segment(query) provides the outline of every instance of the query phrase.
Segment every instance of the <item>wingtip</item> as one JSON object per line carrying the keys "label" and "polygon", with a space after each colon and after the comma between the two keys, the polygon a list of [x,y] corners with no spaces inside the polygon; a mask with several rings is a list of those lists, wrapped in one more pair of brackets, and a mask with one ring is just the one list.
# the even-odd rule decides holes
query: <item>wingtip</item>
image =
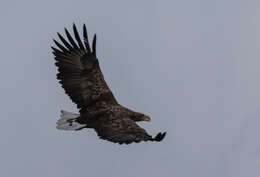
{"label": "wingtip", "polygon": [[51,48],[53,51],[54,53],[56,49],[54,48],[56,47],[51,46]]}
{"label": "wingtip", "polygon": [[87,29],[85,24],[83,24],[83,39],[85,46],[85,47],[88,53],[89,52],[90,54],[91,50],[88,39]]}
{"label": "wingtip", "polygon": [[95,32],[93,39],[93,43],[94,41],[96,45],[97,36]]}
{"label": "wingtip", "polygon": [[87,29],[85,24],[83,24],[83,35],[86,39],[87,37]]}
{"label": "wingtip", "polygon": [[58,31],[57,33],[58,37],[61,38],[62,38],[62,36]]}
{"label": "wingtip", "polygon": [[154,139],[153,137],[153,140],[158,142],[162,141],[165,137],[167,133],[168,132],[161,133],[160,131],[155,137]]}
{"label": "wingtip", "polygon": [[68,29],[65,27],[64,29],[67,36],[67,38],[69,34],[70,36]]}
{"label": "wingtip", "polygon": [[76,24],[73,22],[73,29],[74,31],[77,30]]}
{"label": "wingtip", "polygon": [[54,39],[53,38],[53,42],[57,45],[58,42]]}
{"label": "wingtip", "polygon": [[53,49],[53,54],[56,54],[62,52],[53,46],[51,46],[52,51]]}
{"label": "wingtip", "polygon": [[96,33],[95,33],[93,38],[92,49],[94,56],[96,56]]}

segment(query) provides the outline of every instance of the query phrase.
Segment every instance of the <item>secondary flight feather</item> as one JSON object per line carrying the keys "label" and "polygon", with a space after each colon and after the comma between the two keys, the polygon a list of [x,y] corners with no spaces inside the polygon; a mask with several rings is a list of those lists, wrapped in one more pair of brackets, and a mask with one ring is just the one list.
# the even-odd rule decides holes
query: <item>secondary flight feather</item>
{"label": "secondary flight feather", "polygon": [[119,104],[111,91],[105,81],[99,65],[99,61],[96,55],[96,34],[94,35],[92,45],[91,47],[88,40],[87,29],[84,23],[83,28],[83,42],[81,39],[75,24],[72,25],[75,41],[66,28],[65,27],[66,40],[61,34],[57,33],[61,43],[54,39],[54,42],[57,47],[52,47],[56,62],[55,64],[58,68],[57,78],[65,92],[77,106],[80,114],[71,113],[66,111],[61,111],[61,117],[57,122],[57,129],[64,130],[81,130],[85,128],[90,128],[95,130],[100,138],[106,140],[116,143],[123,144],[128,144],[133,142],[150,141],[156,141],[158,142],[164,139],[166,132],[162,133],[160,132],[154,138],[136,123],[140,121],[150,121],[150,117],[141,113],[133,111]]}

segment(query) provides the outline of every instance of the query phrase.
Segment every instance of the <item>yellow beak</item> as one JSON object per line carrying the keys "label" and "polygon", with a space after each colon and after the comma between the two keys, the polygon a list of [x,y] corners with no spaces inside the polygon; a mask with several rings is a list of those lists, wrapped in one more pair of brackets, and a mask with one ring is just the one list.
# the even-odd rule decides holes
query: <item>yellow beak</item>
{"label": "yellow beak", "polygon": [[145,121],[151,121],[151,118],[149,116],[145,115],[144,118]]}

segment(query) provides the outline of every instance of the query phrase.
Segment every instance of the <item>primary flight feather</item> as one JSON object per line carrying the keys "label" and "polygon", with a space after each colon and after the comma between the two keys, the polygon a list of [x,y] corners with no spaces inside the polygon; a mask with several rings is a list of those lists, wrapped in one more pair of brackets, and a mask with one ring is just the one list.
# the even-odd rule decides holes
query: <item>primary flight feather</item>
{"label": "primary flight feather", "polygon": [[135,123],[139,121],[150,121],[150,117],[144,114],[133,111],[120,105],[116,100],[105,81],[99,65],[98,59],[96,55],[96,35],[95,33],[91,47],[88,40],[87,29],[84,23],[83,28],[83,41],[82,41],[74,23],[73,25],[73,30],[76,41],[75,41],[66,28],[65,29],[67,40],[61,35],[57,33],[62,44],[54,39],[54,42],[58,48],[52,47],[56,62],[55,64],[58,68],[57,78],[67,94],[73,102],[77,104],[80,114],[76,114],[65,111],[61,111],[61,118],[57,122],[57,129],[64,130],[80,130],[84,128],[91,128],[95,130],[100,138],[113,142],[121,144],[128,144],[133,142],[148,141],[160,141],[165,137],[166,132],[157,134],[154,138],[150,135],[142,128]]}

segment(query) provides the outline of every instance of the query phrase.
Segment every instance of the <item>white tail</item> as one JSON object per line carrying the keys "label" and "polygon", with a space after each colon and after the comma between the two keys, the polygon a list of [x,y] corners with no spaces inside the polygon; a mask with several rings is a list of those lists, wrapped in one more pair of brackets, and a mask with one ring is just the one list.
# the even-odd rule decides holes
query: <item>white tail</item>
{"label": "white tail", "polygon": [[73,113],[62,110],[61,113],[60,117],[62,117],[57,121],[57,125],[56,128],[60,130],[80,130],[80,129],[85,127],[87,125],[81,124],[80,125],[77,121],[77,118],[81,115]]}

